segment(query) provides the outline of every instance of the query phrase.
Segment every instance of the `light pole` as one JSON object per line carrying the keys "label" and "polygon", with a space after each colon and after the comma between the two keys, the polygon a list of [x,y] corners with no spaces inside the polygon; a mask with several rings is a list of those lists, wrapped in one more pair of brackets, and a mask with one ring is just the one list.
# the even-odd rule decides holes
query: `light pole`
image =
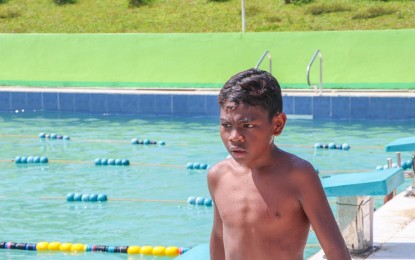
{"label": "light pole", "polygon": [[244,33],[246,29],[245,13],[245,0],[241,0],[241,10],[242,26],[242,33]]}

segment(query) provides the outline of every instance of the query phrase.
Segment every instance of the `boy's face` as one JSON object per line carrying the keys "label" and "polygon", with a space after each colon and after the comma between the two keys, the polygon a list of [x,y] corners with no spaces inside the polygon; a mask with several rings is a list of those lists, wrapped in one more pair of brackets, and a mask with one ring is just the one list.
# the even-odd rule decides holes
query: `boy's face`
{"label": "boy's face", "polygon": [[246,163],[253,162],[263,154],[268,152],[274,149],[274,136],[279,135],[282,131],[285,124],[286,118],[284,113],[281,113],[270,120],[268,112],[259,107],[240,104],[237,106],[232,102],[227,101],[220,109],[220,133],[223,143],[230,154],[238,163]]}

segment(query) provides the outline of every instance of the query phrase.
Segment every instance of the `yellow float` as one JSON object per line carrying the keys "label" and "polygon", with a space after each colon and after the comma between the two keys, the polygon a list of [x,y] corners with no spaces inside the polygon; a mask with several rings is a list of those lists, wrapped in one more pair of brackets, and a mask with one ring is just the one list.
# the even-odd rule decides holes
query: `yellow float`
{"label": "yellow float", "polygon": [[153,247],[151,246],[143,246],[142,248],[141,246],[140,253],[140,254],[147,255],[152,255],[153,251]]}
{"label": "yellow float", "polygon": [[80,244],[79,243],[75,244],[72,244],[71,248],[70,249],[71,252],[85,252],[86,250],[86,246],[84,244]]}
{"label": "yellow float", "polygon": [[140,254],[140,250],[141,250],[140,246],[129,246],[127,250],[127,253],[130,254]]}
{"label": "yellow float", "polygon": [[179,248],[174,246],[170,246],[166,248],[165,253],[166,256],[173,257],[178,256],[180,253]]}
{"label": "yellow float", "polygon": [[60,245],[60,251],[67,252],[71,250],[72,244],[70,243],[64,243]]}
{"label": "yellow float", "polygon": [[59,251],[60,249],[61,243],[59,242],[52,242],[48,244],[48,250],[55,251]]}
{"label": "yellow float", "polygon": [[165,256],[165,252],[166,248],[163,246],[155,246],[152,251],[152,254],[155,256]]}
{"label": "yellow float", "polygon": [[39,251],[44,251],[48,250],[48,247],[49,243],[44,241],[37,243],[36,246],[36,250]]}

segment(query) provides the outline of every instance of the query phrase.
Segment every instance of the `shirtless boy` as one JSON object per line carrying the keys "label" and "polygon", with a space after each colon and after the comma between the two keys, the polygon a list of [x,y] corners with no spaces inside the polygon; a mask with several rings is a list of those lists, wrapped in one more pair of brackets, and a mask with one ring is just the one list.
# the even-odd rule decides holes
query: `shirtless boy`
{"label": "shirtless boy", "polygon": [[219,95],[220,115],[220,135],[227,150],[231,156],[212,167],[208,173],[208,184],[210,193],[214,203],[214,220],[210,243],[211,260],[267,260],[302,260],[311,223],[328,260],[341,260],[351,258],[328,203],[318,175],[310,163],[277,147],[274,143],[274,137],[282,133],[287,117],[282,111],[282,100],[280,87],[277,81],[270,73],[255,69],[251,69],[238,73],[226,82]]}

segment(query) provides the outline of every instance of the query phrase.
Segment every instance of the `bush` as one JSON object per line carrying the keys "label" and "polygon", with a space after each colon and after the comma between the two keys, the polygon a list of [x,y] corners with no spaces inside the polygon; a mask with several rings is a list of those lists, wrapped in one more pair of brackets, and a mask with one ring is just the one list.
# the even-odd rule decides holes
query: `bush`
{"label": "bush", "polygon": [[308,8],[307,8],[306,12],[310,13],[313,15],[318,15],[326,13],[331,13],[340,12],[351,11],[352,9],[351,7],[341,2],[335,2],[331,3],[322,3],[313,5]]}
{"label": "bush", "polygon": [[392,8],[376,7],[370,7],[365,10],[362,10],[356,13],[352,18],[355,19],[366,19],[373,18],[385,15],[393,14],[394,13],[398,11]]}
{"label": "bush", "polygon": [[414,0],[369,0],[367,1],[378,2],[406,2],[404,1],[408,2],[412,1]]}
{"label": "bush", "polygon": [[2,9],[0,9],[0,18],[3,19],[17,18],[17,17],[21,16],[21,12],[22,12],[20,7],[16,6],[12,6]]}
{"label": "bush", "polygon": [[291,4],[289,3],[300,4],[307,4],[313,2],[313,0],[285,0],[285,4]]}
{"label": "bush", "polygon": [[146,4],[151,0],[129,0],[129,7],[138,7],[142,5]]}
{"label": "bush", "polygon": [[[257,6],[246,6],[245,9],[245,14],[248,16],[254,16],[261,13],[260,7],[259,9]],[[241,10],[239,8],[238,11],[239,9],[239,14],[241,14]]]}
{"label": "bush", "polygon": [[77,0],[54,0],[54,2],[58,5],[72,4],[76,3]]}

